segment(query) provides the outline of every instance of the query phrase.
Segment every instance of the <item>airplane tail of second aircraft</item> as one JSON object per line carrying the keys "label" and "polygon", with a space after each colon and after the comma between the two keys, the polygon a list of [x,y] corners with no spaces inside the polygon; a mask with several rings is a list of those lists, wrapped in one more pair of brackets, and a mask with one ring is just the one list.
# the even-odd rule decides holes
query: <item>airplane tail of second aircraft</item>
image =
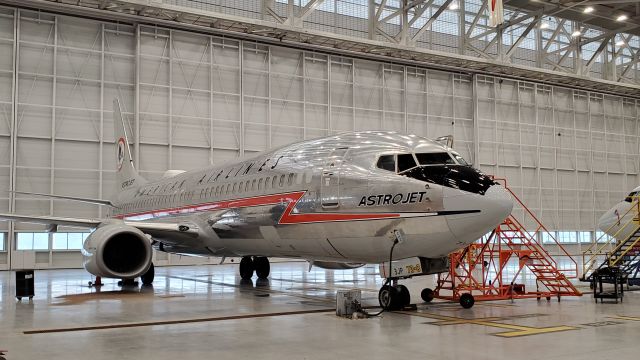
{"label": "airplane tail of second aircraft", "polygon": [[116,97],[113,102],[115,146],[116,168],[116,185],[118,191],[122,191],[142,185],[147,182],[138,172],[135,167],[129,143],[127,127],[127,123],[123,117],[119,100]]}

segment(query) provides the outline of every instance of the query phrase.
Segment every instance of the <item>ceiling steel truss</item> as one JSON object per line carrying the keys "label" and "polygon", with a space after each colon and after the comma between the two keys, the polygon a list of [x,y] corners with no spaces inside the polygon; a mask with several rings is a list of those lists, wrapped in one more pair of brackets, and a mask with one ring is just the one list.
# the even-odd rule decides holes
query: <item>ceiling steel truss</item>
{"label": "ceiling steel truss", "polygon": [[[154,24],[193,31],[208,32],[288,46],[464,72],[486,74],[538,81],[546,83],[636,97],[640,97],[640,50],[630,44],[640,33],[640,9],[630,13],[637,5],[629,1],[620,1],[604,6],[602,1],[577,0],[543,1],[532,2],[519,0],[505,1],[505,5],[510,6],[505,23],[496,28],[487,26],[487,3],[475,1],[479,8],[465,9],[470,3],[459,0],[361,0],[362,6],[367,6],[366,35],[362,37],[344,35],[311,29],[306,25],[309,18],[324,4],[326,0],[261,0],[257,16],[236,16],[227,12],[188,6],[191,1],[147,0],[2,0],[0,3],[115,21]],[[447,11],[457,13],[458,33],[454,53],[434,50],[424,46],[427,33],[432,33],[434,24]],[[608,9],[595,15],[581,16],[580,11],[587,4]],[[606,16],[616,17],[622,12],[629,13],[627,21],[615,24],[613,20],[603,21]],[[523,57],[534,57],[532,61],[522,61]],[[522,45],[535,41],[535,47]]]}

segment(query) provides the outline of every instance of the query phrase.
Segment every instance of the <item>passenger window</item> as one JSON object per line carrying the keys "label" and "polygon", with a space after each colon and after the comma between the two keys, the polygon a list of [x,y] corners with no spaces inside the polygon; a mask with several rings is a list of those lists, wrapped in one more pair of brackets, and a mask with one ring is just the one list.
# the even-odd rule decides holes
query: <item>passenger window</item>
{"label": "passenger window", "polygon": [[[248,180],[245,185],[245,192],[249,191],[249,187],[250,183]],[[255,179],[254,182],[255,184]]]}
{"label": "passenger window", "polygon": [[258,182],[258,190],[261,190],[262,188],[263,180],[261,177]]}
{"label": "passenger window", "polygon": [[280,176],[279,187],[284,187],[285,180],[285,176],[284,174]]}
{"label": "passenger window", "polygon": [[397,156],[398,172],[402,172],[417,166],[414,159],[412,154],[400,154]]}
{"label": "passenger window", "polygon": [[256,180],[255,178],[252,182],[251,186],[251,190],[254,191],[256,190]]}
{"label": "passenger window", "polygon": [[454,164],[454,161],[448,153],[444,152],[440,153],[417,153],[416,156],[420,165],[435,165]]}
{"label": "passenger window", "polygon": [[378,168],[394,172],[396,171],[395,162],[395,155],[383,155],[378,159],[377,166]]}
{"label": "passenger window", "polygon": [[290,173],[288,179],[288,186],[290,186],[294,183],[293,182],[295,175],[294,173]]}
{"label": "passenger window", "polygon": [[228,185],[227,183],[226,191],[227,196],[230,192],[231,186],[230,182]]}
{"label": "passenger window", "polygon": [[237,183],[234,182],[233,184],[232,193],[234,193],[234,195],[237,191]]}
{"label": "passenger window", "polygon": [[243,182],[240,182],[238,188],[238,193],[242,193],[243,189]]}
{"label": "passenger window", "polygon": [[277,176],[273,176],[271,186],[271,188],[275,189],[277,185]]}

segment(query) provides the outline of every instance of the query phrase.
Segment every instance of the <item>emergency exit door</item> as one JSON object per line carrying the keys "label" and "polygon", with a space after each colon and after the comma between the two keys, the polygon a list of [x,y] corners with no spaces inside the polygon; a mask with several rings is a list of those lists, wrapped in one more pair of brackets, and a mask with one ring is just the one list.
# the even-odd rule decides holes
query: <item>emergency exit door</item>
{"label": "emergency exit door", "polygon": [[336,208],[340,206],[340,177],[344,158],[349,148],[345,147],[346,148],[339,148],[333,151],[328,158],[323,169],[322,178],[321,194],[322,200],[322,208]]}

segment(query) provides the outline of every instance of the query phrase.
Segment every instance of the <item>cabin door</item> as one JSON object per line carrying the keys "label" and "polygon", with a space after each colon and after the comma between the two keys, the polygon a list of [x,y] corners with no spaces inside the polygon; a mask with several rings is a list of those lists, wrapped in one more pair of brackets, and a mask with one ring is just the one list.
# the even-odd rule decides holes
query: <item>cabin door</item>
{"label": "cabin door", "polygon": [[323,208],[338,208],[340,205],[340,175],[345,155],[349,149],[345,147],[343,148],[339,148],[334,150],[327,159],[323,168],[322,176],[321,195]]}

